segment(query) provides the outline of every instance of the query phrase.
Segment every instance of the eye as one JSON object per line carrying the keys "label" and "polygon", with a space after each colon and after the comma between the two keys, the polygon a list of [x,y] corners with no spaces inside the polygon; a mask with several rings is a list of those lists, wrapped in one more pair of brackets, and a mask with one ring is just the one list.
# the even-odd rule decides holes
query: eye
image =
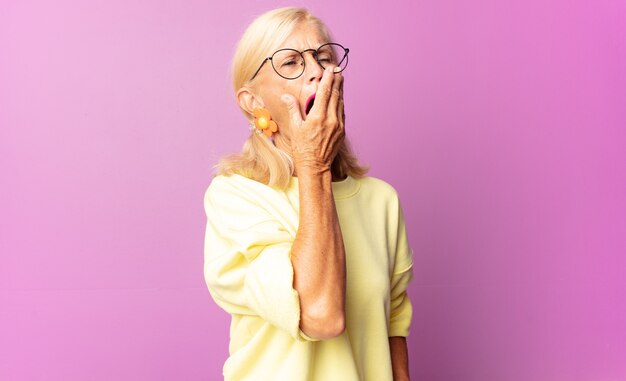
{"label": "eye", "polygon": [[281,67],[296,65],[297,63],[295,59],[289,59],[281,64]]}
{"label": "eye", "polygon": [[317,54],[317,58],[318,62],[323,63],[335,63],[334,56],[331,51],[330,51],[326,49],[323,50],[318,52]]}
{"label": "eye", "polygon": [[278,64],[278,67],[283,68],[292,67],[301,64],[302,59],[299,53],[294,51],[286,50],[279,53],[274,56],[275,61],[274,62]]}
{"label": "eye", "polygon": [[322,55],[318,55],[318,62],[323,63],[334,63],[334,60],[332,56],[331,55],[323,54]]}

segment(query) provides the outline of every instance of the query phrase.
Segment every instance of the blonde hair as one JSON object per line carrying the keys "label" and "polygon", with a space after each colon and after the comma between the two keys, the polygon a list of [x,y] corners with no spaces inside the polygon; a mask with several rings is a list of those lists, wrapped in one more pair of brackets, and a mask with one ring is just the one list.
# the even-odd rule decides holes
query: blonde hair
{"label": "blonde hair", "polygon": [[[322,21],[303,8],[285,7],[266,12],[257,18],[249,25],[239,42],[232,63],[233,86],[235,93],[249,82],[260,64],[270,53],[279,49],[300,22],[309,22],[314,24],[327,39],[331,41],[329,31]],[[223,175],[238,174],[280,189],[285,189],[294,173],[293,160],[289,154],[276,147],[271,140],[264,135],[252,132],[245,142],[241,153],[223,157],[217,165],[217,173]],[[348,141],[344,139],[332,164],[332,174],[338,178],[343,178],[348,175],[357,178],[364,176],[368,169],[360,165],[351,150]],[[252,116],[247,111],[240,107],[247,119],[252,122]],[[281,134],[276,134],[278,140]]]}

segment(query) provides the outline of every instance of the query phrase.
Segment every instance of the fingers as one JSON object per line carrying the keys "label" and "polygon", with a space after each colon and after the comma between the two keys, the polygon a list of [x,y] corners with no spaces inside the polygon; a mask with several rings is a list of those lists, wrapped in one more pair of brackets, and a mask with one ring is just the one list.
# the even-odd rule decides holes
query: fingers
{"label": "fingers", "polygon": [[301,113],[297,101],[293,95],[287,94],[283,94],[281,97],[281,101],[287,106],[290,120],[292,126],[299,126],[303,121]]}
{"label": "fingers", "polygon": [[342,96],[340,100],[339,99],[338,114],[338,119],[340,124],[340,128],[343,129],[345,128],[345,120],[344,101]]}
{"label": "fingers", "polygon": [[327,111],[327,115],[334,115],[338,120],[341,116],[338,107],[343,97],[342,95],[343,83],[343,76],[340,74],[335,74],[336,77],[333,82],[332,86],[330,99],[328,105]]}
{"label": "fingers", "polygon": [[316,93],[315,102],[313,107],[317,109],[326,111],[331,97],[333,83],[335,79],[335,75],[332,67],[327,67],[324,71],[321,81]]}

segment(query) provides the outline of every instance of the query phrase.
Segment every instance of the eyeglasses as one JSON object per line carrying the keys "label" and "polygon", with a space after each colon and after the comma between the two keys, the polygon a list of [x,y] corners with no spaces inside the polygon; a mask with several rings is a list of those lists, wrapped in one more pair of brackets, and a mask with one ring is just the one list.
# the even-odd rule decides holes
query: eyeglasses
{"label": "eyeglasses", "polygon": [[250,80],[253,80],[267,61],[271,61],[272,67],[277,74],[283,78],[290,80],[296,79],[304,73],[305,69],[305,64],[304,53],[310,51],[317,62],[323,68],[331,66],[335,66],[339,68],[338,72],[342,72],[346,67],[348,63],[348,55],[349,49],[337,43],[328,43],[322,45],[317,49],[308,49],[303,51],[287,48],[281,49],[275,52],[272,56],[266,57]]}

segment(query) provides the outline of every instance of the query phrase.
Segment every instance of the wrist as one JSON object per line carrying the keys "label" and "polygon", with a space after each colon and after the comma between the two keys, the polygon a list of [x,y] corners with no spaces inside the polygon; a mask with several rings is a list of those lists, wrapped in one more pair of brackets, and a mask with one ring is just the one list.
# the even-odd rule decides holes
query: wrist
{"label": "wrist", "polygon": [[318,162],[314,160],[296,160],[294,164],[295,173],[296,173],[298,177],[307,176],[328,176],[332,177],[331,165]]}
{"label": "wrist", "polygon": [[295,167],[294,175],[298,177],[300,185],[308,188],[311,187],[330,190],[332,181],[332,173],[330,169],[323,168],[310,166]]}

